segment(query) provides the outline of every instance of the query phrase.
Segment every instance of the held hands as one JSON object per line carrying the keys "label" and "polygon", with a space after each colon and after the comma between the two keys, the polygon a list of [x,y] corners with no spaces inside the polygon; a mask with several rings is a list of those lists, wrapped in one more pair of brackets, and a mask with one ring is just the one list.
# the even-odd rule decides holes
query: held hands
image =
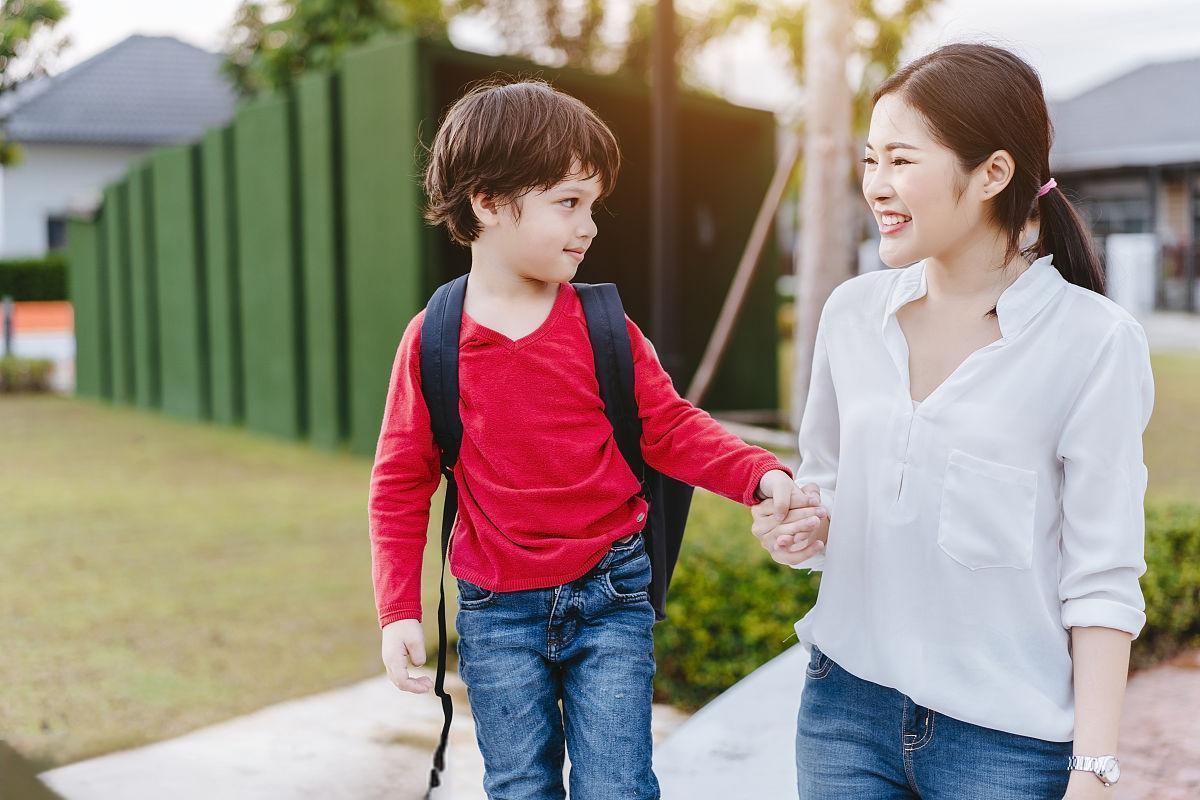
{"label": "held hands", "polygon": [[414,693],[427,693],[434,687],[429,677],[414,677],[408,673],[409,666],[422,666],[426,659],[423,633],[420,621],[413,619],[401,619],[388,624],[382,630],[382,656],[388,677],[395,686],[403,691]]}
{"label": "held hands", "polygon": [[752,532],[776,562],[792,566],[798,564],[824,551],[825,543],[828,536],[828,510],[821,506],[819,486],[811,483],[799,488],[783,471],[770,471],[760,481],[759,493],[767,499],[752,507]]}

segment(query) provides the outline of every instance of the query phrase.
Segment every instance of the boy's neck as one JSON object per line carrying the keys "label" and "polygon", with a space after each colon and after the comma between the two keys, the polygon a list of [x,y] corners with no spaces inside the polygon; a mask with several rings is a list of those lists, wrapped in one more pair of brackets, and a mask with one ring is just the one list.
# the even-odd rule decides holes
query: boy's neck
{"label": "boy's neck", "polygon": [[557,283],[538,280],[524,276],[473,247],[468,291],[477,296],[507,302],[518,302],[543,299],[549,296],[556,296],[559,288]]}

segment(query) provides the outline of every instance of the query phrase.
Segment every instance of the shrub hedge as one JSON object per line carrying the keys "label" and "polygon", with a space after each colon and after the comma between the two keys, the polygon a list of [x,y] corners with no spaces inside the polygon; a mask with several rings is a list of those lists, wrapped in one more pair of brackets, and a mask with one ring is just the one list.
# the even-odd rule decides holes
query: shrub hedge
{"label": "shrub hedge", "polygon": [[0,297],[10,296],[16,301],[54,301],[67,299],[67,280],[66,259],[62,252],[55,251],[42,258],[0,260]]}

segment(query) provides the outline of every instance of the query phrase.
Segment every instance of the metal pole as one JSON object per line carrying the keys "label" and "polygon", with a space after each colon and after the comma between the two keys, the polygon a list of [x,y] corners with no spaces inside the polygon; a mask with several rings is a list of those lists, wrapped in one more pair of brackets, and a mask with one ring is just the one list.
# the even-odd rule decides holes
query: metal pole
{"label": "metal pole", "polygon": [[3,297],[2,307],[3,309],[3,342],[4,344],[3,355],[8,356],[12,354],[12,339],[13,327],[14,305],[13,298],[7,295]]}

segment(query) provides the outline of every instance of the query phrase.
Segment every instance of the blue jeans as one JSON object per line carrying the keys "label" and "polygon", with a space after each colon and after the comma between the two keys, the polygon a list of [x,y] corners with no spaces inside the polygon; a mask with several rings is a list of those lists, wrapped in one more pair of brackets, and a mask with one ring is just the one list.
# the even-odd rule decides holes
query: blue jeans
{"label": "blue jeans", "polygon": [[459,579],[458,645],[460,674],[467,688],[485,769],[484,788],[490,800],[548,800],[565,797],[563,782],[564,747],[571,757],[570,790],[572,800],[657,800],[660,791],[652,769],[651,721],[654,612],[647,593],[652,569],[640,533],[617,542],[592,570],[573,582],[552,588],[496,593]]}
{"label": "blue jeans", "polygon": [[800,800],[893,800],[917,798],[924,800],[1062,800],[1069,777],[1068,759],[1072,752],[1072,742],[1052,742],[993,730],[954,719],[918,705],[900,692],[854,677],[814,646],[808,667],[798,720],[796,753]]}

